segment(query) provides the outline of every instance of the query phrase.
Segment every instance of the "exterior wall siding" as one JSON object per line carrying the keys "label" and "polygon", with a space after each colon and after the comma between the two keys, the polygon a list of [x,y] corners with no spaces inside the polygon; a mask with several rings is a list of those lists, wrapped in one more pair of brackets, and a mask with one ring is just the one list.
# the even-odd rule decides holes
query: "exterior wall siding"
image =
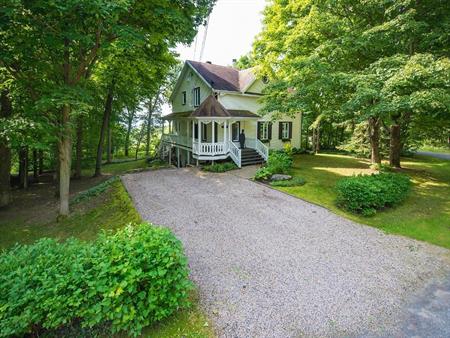
{"label": "exterior wall siding", "polygon": [[[200,103],[208,97],[212,92],[212,90],[188,65],[183,73],[180,85],[174,94],[172,99],[172,112],[176,113],[179,112],[193,111],[196,107],[193,106],[193,89],[200,86]],[[184,106],[182,103],[183,91],[186,91],[186,103]]]}

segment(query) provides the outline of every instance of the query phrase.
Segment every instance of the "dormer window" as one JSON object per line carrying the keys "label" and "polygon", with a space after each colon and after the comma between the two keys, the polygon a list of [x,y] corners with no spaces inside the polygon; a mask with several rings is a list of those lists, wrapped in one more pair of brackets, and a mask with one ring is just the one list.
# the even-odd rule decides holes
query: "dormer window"
{"label": "dormer window", "polygon": [[186,105],[187,97],[186,91],[183,91],[182,94],[182,105]]}
{"label": "dormer window", "polygon": [[194,107],[198,107],[200,104],[200,87],[197,87],[193,89],[193,103]]}
{"label": "dormer window", "polygon": [[263,76],[262,78],[262,82],[265,84],[266,84],[270,81],[269,80],[267,76]]}

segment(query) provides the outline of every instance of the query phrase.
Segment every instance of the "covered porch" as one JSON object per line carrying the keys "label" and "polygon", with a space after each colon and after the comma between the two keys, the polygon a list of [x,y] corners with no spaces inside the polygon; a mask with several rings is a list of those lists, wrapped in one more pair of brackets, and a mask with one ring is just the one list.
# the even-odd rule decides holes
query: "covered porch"
{"label": "covered porch", "polygon": [[254,149],[261,157],[265,161],[268,156],[268,148],[261,142],[257,138],[257,122],[259,116],[247,111],[232,111],[226,110],[213,96],[209,96],[197,110],[192,113],[180,116],[182,114],[175,114],[166,118],[168,124],[162,137],[163,143],[188,151],[188,159],[192,158],[198,162],[202,160],[211,161],[225,159],[229,157],[241,168],[242,163],[242,151],[239,145],[239,135],[242,129],[246,136],[245,148]]}

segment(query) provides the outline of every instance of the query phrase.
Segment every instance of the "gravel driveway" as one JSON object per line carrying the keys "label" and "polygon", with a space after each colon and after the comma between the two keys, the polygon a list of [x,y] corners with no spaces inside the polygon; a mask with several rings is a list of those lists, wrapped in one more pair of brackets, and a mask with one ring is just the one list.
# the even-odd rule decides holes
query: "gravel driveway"
{"label": "gravel driveway", "polygon": [[184,244],[194,282],[198,285],[202,304],[213,322],[219,335],[225,337],[280,337],[399,336],[428,335],[431,326],[435,330],[433,336],[447,336],[449,324],[445,319],[450,310],[450,285],[447,281],[450,275],[450,256],[448,250],[398,236],[387,235],[371,227],[359,225],[334,214],[325,209],[231,174],[206,174],[193,169],[168,169],[123,176],[123,180],[143,218],[154,223],[170,227]]}

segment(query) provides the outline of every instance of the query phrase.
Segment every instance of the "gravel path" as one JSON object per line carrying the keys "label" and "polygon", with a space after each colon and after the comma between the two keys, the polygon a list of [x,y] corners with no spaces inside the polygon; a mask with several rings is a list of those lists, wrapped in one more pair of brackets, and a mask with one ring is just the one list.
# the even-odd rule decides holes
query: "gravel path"
{"label": "gravel path", "polygon": [[[274,337],[405,336],[411,333],[426,332],[412,326],[419,318],[413,310],[428,306],[421,303],[421,297],[429,295],[434,283],[440,283],[450,276],[450,254],[447,250],[398,236],[387,235],[371,227],[359,225],[336,215],[322,208],[231,174],[207,174],[191,169],[169,169],[123,176],[123,180],[143,218],[154,223],[170,227],[183,242],[189,261],[192,278],[200,290],[201,301],[214,323],[220,337]],[[449,302],[441,297],[444,314],[448,314]]]}

